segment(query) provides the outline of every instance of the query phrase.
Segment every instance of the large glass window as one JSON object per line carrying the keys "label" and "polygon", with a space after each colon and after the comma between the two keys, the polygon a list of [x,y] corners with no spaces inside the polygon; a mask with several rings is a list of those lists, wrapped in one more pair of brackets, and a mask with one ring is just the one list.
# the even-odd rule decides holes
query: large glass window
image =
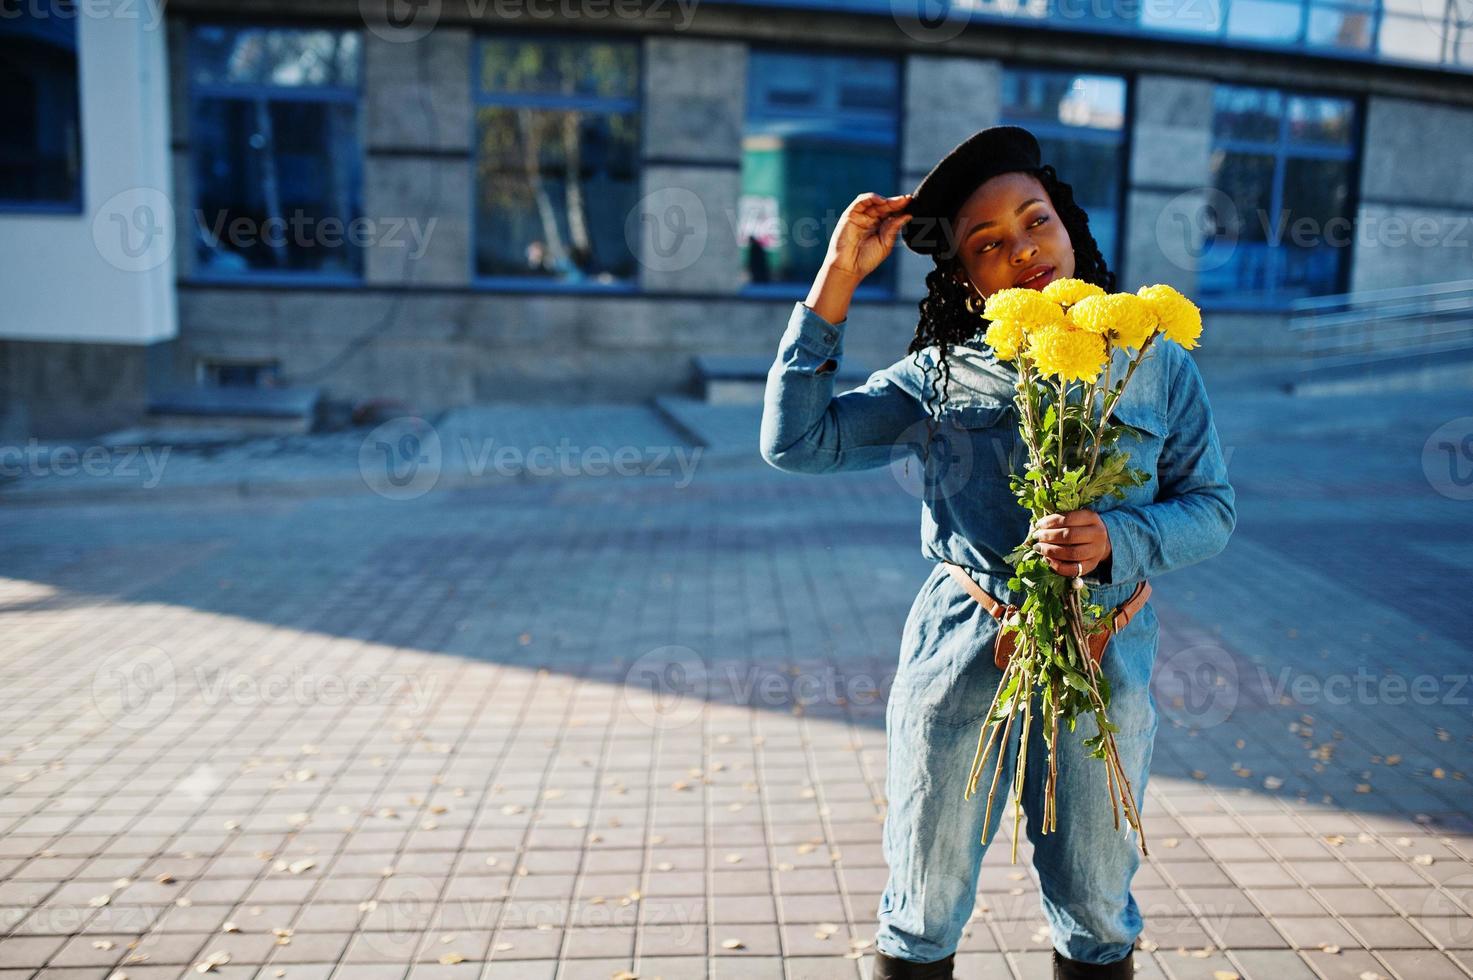
{"label": "large glass window", "polygon": [[0,207],[23,210],[81,210],[81,144],[79,128],[76,11],[71,0],[0,0],[0,115]]}
{"label": "large glass window", "polygon": [[1193,2],[1113,4],[1087,0],[904,0],[755,0],[758,4],[903,16],[940,29],[934,40],[949,39],[968,22],[1050,30],[1204,40],[1247,49],[1268,48],[1341,58],[1440,65],[1465,72],[1473,68],[1473,8],[1468,0],[1200,0]]}
{"label": "large glass window", "polygon": [[1126,165],[1124,143],[1127,90],[1124,78],[1025,68],[1007,68],[1003,76],[1002,122],[1023,126],[1038,138],[1044,162],[1052,164],[1062,180],[1071,185],[1076,203],[1088,213],[1090,230],[1110,268],[1118,270],[1123,188]]}
{"label": "large glass window", "polygon": [[280,275],[357,278],[362,273],[361,184],[358,99],[361,58],[360,36],[354,31],[211,26],[197,26],[190,37],[191,135],[194,206],[190,224],[197,275]]}
{"label": "large glass window", "polygon": [[626,219],[639,202],[639,50],[635,41],[516,37],[481,39],[475,80],[476,114],[476,168],[474,264],[476,277],[514,282],[629,287],[637,282],[637,259],[626,237]]}
{"label": "large glass window", "polygon": [[[738,232],[747,292],[790,291],[796,285],[809,285],[819,270],[840,213],[860,193],[873,192],[888,196],[901,192],[898,167],[899,62],[886,58],[755,50],[749,55],[746,117],[743,137]],[[894,291],[896,262],[887,260],[860,288],[880,292]]]}
{"label": "large glass window", "polygon": [[1199,295],[1225,305],[1277,305],[1297,297],[1340,291],[1347,260],[1357,116],[1351,100],[1265,89],[1222,85],[1216,87],[1211,168],[1216,201],[1209,204],[1213,223],[1199,276]]}

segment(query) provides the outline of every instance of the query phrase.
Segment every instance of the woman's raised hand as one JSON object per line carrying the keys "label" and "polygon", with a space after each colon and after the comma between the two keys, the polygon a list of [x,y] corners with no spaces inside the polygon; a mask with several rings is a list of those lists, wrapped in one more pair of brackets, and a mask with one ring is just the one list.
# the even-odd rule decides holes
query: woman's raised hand
{"label": "woman's raised hand", "polygon": [[903,210],[910,203],[912,195],[908,194],[886,197],[873,193],[865,193],[854,199],[841,215],[831,240],[825,262],[839,272],[861,279],[873,272],[890,254],[902,227],[912,216]]}

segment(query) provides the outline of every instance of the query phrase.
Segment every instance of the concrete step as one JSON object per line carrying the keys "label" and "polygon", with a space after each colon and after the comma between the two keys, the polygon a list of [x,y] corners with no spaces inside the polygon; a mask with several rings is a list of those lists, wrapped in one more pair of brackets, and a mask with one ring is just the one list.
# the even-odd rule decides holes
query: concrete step
{"label": "concrete step", "polygon": [[250,434],[301,434],[312,430],[321,391],[318,387],[282,387],[188,386],[168,390],[151,398],[148,407],[148,430],[156,428],[234,430]]}

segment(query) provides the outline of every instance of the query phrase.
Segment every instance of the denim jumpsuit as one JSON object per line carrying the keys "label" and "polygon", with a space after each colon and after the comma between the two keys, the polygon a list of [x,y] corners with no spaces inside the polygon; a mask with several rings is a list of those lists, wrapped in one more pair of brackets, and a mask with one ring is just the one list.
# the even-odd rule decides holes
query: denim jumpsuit
{"label": "denim jumpsuit", "polygon": [[[1017,370],[982,346],[954,346],[947,357],[951,377],[935,436],[928,432],[926,405],[935,405],[936,369],[926,374],[910,354],[869,376],[864,385],[835,394],[834,368],[842,358],[845,320],[833,325],[800,302],[795,303],[766,382],[760,437],[762,459],[783,471],[816,474],[921,463],[919,454],[929,440],[929,460],[920,474],[922,553],[935,563],[909,610],[886,712],[888,809],[882,837],[890,877],[879,901],[876,947],[888,956],[929,963],[955,953],[974,906],[983,855],[983,812],[998,752],[995,748],[970,801],[964,795],[983,720],[1002,676],[992,657],[998,624],[946,571],[941,559],[965,567],[981,587],[1002,603],[1020,603],[1024,595],[1007,588],[1012,572],[1003,557],[1027,537],[1031,516],[1014,498],[1007,479],[1026,460],[1013,399]],[[1083,577],[1094,601],[1109,610],[1127,599],[1141,581],[1213,556],[1225,546],[1236,520],[1235,499],[1201,375],[1188,351],[1158,337],[1135,372],[1113,416],[1129,428],[1117,444],[1151,480],[1094,504],[1111,538],[1112,556]],[[1060,725],[1056,829],[1039,835],[1048,752],[1043,736],[1041,697],[1036,701],[1022,794],[1024,818],[1053,945],[1064,956],[1089,963],[1113,963],[1129,955],[1144,923],[1129,887],[1140,862],[1138,840],[1123,818],[1116,830],[1104,762],[1089,756],[1082,743],[1099,731],[1092,715],[1081,715],[1073,732]],[[1149,685],[1160,630],[1149,601],[1106,646],[1100,666],[1111,687],[1110,719],[1120,727],[1115,743],[1150,841],[1145,791],[1159,714]],[[988,844],[1012,826],[1011,786],[1022,725],[1014,724],[988,828]],[[1116,350],[1111,380],[1122,378],[1129,356]],[[921,365],[934,365],[936,348],[920,351]]]}

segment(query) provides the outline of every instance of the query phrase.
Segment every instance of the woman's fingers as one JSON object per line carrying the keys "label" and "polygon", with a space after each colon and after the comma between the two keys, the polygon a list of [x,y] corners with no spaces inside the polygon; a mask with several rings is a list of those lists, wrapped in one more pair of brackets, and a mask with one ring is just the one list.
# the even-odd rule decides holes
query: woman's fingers
{"label": "woman's fingers", "polygon": [[1093,525],[1067,525],[1063,526],[1044,527],[1035,529],[1033,536],[1036,541],[1058,544],[1072,544],[1102,542],[1108,534],[1101,527]]}
{"label": "woman's fingers", "polygon": [[855,210],[867,213],[878,213],[891,212],[909,202],[912,195],[904,194],[886,197],[873,193],[859,197],[853,204]]}
{"label": "woman's fingers", "polygon": [[1034,550],[1044,557],[1049,559],[1067,562],[1100,560],[1103,556],[1103,550],[1098,544],[1092,543],[1069,545],[1060,545],[1041,542],[1034,545]]}
{"label": "woman's fingers", "polygon": [[[1081,559],[1077,565],[1074,560],[1062,561],[1050,561],[1050,566],[1054,572],[1062,576],[1070,578],[1089,574],[1098,563],[1089,559]],[[1082,564],[1082,571],[1079,569]]]}

